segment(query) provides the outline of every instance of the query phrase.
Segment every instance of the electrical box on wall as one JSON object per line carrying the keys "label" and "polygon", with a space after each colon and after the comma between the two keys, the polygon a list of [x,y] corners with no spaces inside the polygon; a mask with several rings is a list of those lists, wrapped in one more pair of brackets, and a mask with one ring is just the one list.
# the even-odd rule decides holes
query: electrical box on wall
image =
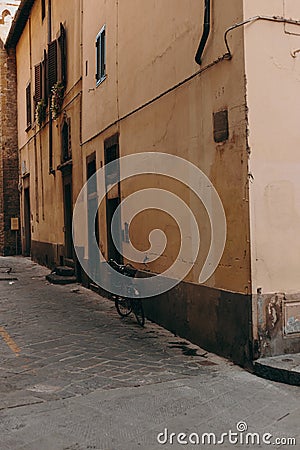
{"label": "electrical box on wall", "polygon": [[213,121],[214,141],[217,143],[223,142],[227,140],[229,136],[228,112],[227,110],[223,110],[213,114]]}

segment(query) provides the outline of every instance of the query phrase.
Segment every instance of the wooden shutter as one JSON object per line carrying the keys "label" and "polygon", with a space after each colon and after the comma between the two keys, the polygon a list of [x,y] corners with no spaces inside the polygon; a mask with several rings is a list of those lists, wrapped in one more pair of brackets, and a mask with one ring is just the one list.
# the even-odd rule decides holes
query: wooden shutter
{"label": "wooden shutter", "polygon": [[35,92],[34,99],[37,104],[42,98],[42,64],[40,63],[35,66]]}
{"label": "wooden shutter", "polygon": [[44,58],[42,64],[42,68],[43,86],[43,97],[47,102],[48,96],[48,59],[46,50],[44,50]]}
{"label": "wooden shutter", "polygon": [[101,78],[105,77],[106,71],[106,59],[105,54],[106,48],[106,36],[105,27],[101,34],[101,50],[100,48],[101,56],[101,62],[100,60],[101,70],[100,76]]}
{"label": "wooden shutter", "polygon": [[26,116],[27,128],[29,128],[30,127],[32,122],[31,123],[32,117],[31,119],[32,114],[31,107],[31,83],[29,83],[26,89]]}
{"label": "wooden shutter", "polygon": [[60,57],[61,75],[60,73],[61,78],[61,82],[62,82],[64,86],[66,86],[67,80],[67,48],[66,31],[62,23],[60,25],[60,34],[59,41],[60,53]]}
{"label": "wooden shutter", "polygon": [[96,76],[96,81],[99,81],[101,76],[100,75],[100,36],[98,36],[96,42],[96,73],[95,78]]}
{"label": "wooden shutter", "polygon": [[53,86],[57,81],[57,42],[56,40],[51,42],[48,46],[48,90],[50,94],[50,92]]}
{"label": "wooden shutter", "polygon": [[68,118],[68,156],[71,160],[72,156],[72,148],[71,131],[71,118]]}

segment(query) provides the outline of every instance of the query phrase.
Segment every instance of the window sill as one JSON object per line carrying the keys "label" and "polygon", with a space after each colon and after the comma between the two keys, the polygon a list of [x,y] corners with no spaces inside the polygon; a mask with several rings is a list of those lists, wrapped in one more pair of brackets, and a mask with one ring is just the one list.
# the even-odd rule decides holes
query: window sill
{"label": "window sill", "polygon": [[63,173],[64,174],[70,174],[72,171],[72,166],[73,164],[72,159],[68,160],[69,161],[64,162],[57,166],[57,170]]}
{"label": "window sill", "polygon": [[107,75],[106,75],[100,79],[96,81],[96,87],[100,86],[106,79],[107,77]]}

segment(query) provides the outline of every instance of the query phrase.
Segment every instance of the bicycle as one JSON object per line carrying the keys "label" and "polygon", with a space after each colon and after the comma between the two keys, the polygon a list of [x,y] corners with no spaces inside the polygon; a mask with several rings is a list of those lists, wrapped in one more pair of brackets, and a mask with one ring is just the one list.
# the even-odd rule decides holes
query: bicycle
{"label": "bicycle", "polygon": [[[145,321],[145,316],[143,307],[141,299],[134,298],[140,294],[135,287],[132,281],[128,284],[126,284],[127,294],[129,294],[125,297],[119,296],[112,296],[115,302],[115,306],[118,313],[122,318],[127,317],[133,312],[136,318],[138,324],[142,327],[144,327]],[[135,278],[137,271],[131,264],[122,265],[111,259],[108,262],[112,268],[129,278]]]}

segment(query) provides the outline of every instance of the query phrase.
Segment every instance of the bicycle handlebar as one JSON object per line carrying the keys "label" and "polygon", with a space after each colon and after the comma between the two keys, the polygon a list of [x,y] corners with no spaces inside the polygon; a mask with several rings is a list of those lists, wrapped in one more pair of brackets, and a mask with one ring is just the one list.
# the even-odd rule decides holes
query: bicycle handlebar
{"label": "bicycle handlebar", "polygon": [[108,259],[108,264],[114,269],[120,273],[130,277],[135,277],[136,273],[137,273],[138,269],[135,268],[130,264],[129,263],[125,265],[119,264],[116,261],[112,259],[110,259],[109,261]]}

